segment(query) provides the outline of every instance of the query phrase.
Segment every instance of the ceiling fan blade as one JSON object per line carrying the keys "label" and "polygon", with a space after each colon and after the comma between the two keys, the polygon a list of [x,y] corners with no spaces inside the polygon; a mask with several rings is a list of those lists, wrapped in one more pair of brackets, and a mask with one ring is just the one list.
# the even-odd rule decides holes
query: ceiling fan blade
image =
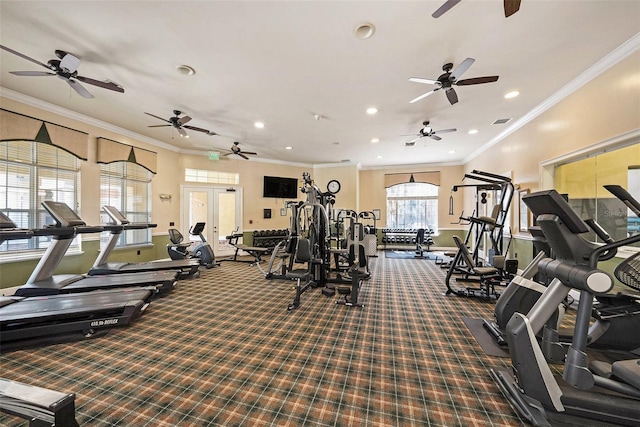
{"label": "ceiling fan blade", "polygon": [[453,82],[454,81],[458,80],[461,76],[461,75],[465,73],[475,61],[475,59],[471,58],[466,58],[463,62],[458,65],[451,73],[449,77],[449,80]]}
{"label": "ceiling fan blade", "polygon": [[248,155],[257,155],[257,153],[255,152],[251,152],[243,151],[240,153]]}
{"label": "ceiling fan blade", "polygon": [[409,78],[409,81],[414,82],[425,84],[440,84],[440,82],[436,80],[427,79],[421,78],[411,77],[413,78]]}
{"label": "ceiling fan blade", "polygon": [[83,82],[89,84],[114,91],[124,93],[124,88],[116,83],[108,81],[101,81],[86,77],[82,76],[76,76],[75,79]]}
{"label": "ceiling fan blade", "polygon": [[10,73],[15,75],[22,76],[53,76],[57,75],[55,73],[40,71],[11,71]]}
{"label": "ceiling fan blade", "polygon": [[461,80],[455,83],[455,84],[459,86],[470,85],[480,84],[494,82],[498,80],[499,76],[484,76],[486,77],[481,77],[466,79]]}
{"label": "ceiling fan blade", "polygon": [[16,55],[22,58],[34,63],[42,66],[46,68],[51,69],[51,67],[46,64],[43,63],[36,60],[16,51],[5,46],[0,45],[0,48]]}
{"label": "ceiling fan blade", "polygon": [[417,97],[410,101],[408,102],[410,103],[414,103],[432,94],[436,91],[440,89],[440,87],[437,88],[432,90]]}
{"label": "ceiling fan blade", "polygon": [[521,1],[522,0],[504,0],[504,7],[505,17],[509,17],[518,11],[520,7]]}
{"label": "ceiling fan blade", "polygon": [[66,53],[61,59],[59,64],[60,68],[66,70],[71,73],[75,72],[78,68],[80,64],[80,59],[76,57],[73,55]]}
{"label": "ceiling fan blade", "polygon": [[460,2],[462,0],[447,0],[444,4],[437,9],[432,15],[433,18],[438,18]]}
{"label": "ceiling fan blade", "polygon": [[192,126],[187,125],[183,126],[188,129],[192,130],[209,134],[215,134],[210,131],[205,129]]}
{"label": "ceiling fan blade", "polygon": [[183,116],[177,120],[177,124],[181,126],[192,120],[192,118],[188,116]]}
{"label": "ceiling fan blade", "polygon": [[458,102],[458,99],[457,94],[453,88],[451,88],[446,90],[446,95],[451,105],[452,105]]}
{"label": "ceiling fan blade", "polygon": [[184,138],[189,138],[189,136],[186,131],[182,128],[180,127],[176,127],[176,128],[181,136]]}
{"label": "ceiling fan blade", "polygon": [[145,114],[146,114],[157,119],[164,121],[168,123],[172,123],[170,121],[163,118],[150,113],[145,112]]}
{"label": "ceiling fan blade", "polygon": [[66,79],[67,83],[80,95],[85,98],[89,99],[94,97],[91,93],[78,82],[74,80],[68,79]]}
{"label": "ceiling fan blade", "polygon": [[435,134],[440,134],[454,132],[458,130],[455,128],[451,128],[449,129],[439,130],[432,133]]}
{"label": "ceiling fan blade", "polygon": [[151,128],[158,127],[168,127],[172,126],[171,124],[167,124],[165,125],[153,125],[147,126]]}
{"label": "ceiling fan blade", "polygon": [[241,154],[240,152],[236,154],[246,160],[249,160],[249,158],[242,153]]}
{"label": "ceiling fan blade", "polygon": [[441,141],[439,140],[443,139],[438,136],[433,134],[431,135],[429,135],[429,137],[437,141]]}
{"label": "ceiling fan blade", "polygon": [[412,140],[408,142],[410,143],[408,144],[412,144],[415,143],[415,142],[423,137],[421,134],[420,136],[418,136]]}

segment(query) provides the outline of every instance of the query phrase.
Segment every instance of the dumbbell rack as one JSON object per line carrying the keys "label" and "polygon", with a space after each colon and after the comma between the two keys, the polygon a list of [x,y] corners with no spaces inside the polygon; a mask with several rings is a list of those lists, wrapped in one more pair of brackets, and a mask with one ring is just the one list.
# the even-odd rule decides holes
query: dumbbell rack
{"label": "dumbbell rack", "polygon": [[279,230],[257,230],[253,232],[253,247],[261,247],[272,248],[276,246],[280,241],[287,239],[288,235],[288,229],[281,229]]}
{"label": "dumbbell rack", "polygon": [[384,249],[415,249],[417,229],[382,229],[382,241]]}

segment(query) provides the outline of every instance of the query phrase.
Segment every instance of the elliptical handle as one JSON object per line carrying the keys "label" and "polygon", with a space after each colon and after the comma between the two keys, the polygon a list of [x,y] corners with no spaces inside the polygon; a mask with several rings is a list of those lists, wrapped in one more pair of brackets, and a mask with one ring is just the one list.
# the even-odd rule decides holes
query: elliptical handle
{"label": "elliptical handle", "polygon": [[586,219],[585,222],[596,234],[602,241],[608,244],[614,243],[614,241],[604,228],[598,223],[593,219]]}

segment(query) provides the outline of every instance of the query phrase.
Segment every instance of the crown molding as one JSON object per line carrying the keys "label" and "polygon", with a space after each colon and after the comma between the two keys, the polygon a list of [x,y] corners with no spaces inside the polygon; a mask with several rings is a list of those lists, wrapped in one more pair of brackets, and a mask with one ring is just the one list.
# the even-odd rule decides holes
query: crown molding
{"label": "crown molding", "polygon": [[[257,157],[249,157],[252,162],[266,163],[283,165],[301,167],[308,168],[312,168],[313,165],[304,163],[292,162],[261,158]],[[203,156],[208,157],[210,152],[230,151],[223,149],[197,150],[183,149],[178,150],[180,154],[185,154],[199,156]],[[213,162],[222,161],[226,161],[224,160],[212,160]]]}
{"label": "crown molding", "polygon": [[399,165],[386,165],[365,167],[361,167],[360,170],[397,170],[401,169],[432,168],[444,167],[461,166],[465,164],[461,162],[439,162],[437,163],[419,163]]}
{"label": "crown molding", "polygon": [[5,98],[55,114],[67,118],[92,126],[119,134],[145,143],[174,152],[180,152],[179,148],[163,142],[137,133],[103,121],[69,110],[9,89],[0,86],[0,95]]}
{"label": "crown molding", "polygon": [[604,57],[556,92],[550,97],[535,107],[526,114],[515,121],[503,131],[463,159],[463,164],[467,163],[472,160],[516,131],[533,120],[552,107],[610,68],[640,49],[640,32],[639,32]]}

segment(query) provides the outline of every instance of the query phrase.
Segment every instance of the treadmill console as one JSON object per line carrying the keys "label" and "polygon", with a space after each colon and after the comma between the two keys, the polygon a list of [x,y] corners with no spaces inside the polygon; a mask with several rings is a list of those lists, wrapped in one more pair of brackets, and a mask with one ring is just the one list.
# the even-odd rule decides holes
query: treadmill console
{"label": "treadmill console", "polygon": [[16,224],[7,216],[4,213],[0,212],[0,229],[8,229],[17,228]]}
{"label": "treadmill console", "polygon": [[69,207],[69,206],[62,202],[48,201],[43,201],[42,205],[54,219],[59,227],[70,227],[83,226],[87,224]]}
{"label": "treadmill console", "polygon": [[104,206],[103,209],[111,218],[116,224],[120,225],[124,225],[129,224],[129,222],[123,214],[116,208],[112,206]]}

